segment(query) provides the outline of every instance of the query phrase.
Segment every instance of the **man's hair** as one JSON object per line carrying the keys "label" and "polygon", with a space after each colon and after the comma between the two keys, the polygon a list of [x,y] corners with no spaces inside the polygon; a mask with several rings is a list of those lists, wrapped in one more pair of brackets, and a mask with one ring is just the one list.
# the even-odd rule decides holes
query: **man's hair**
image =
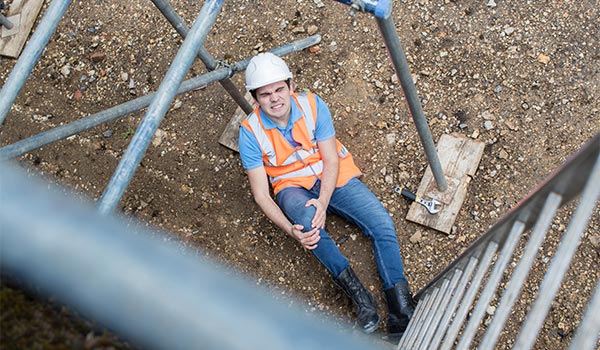
{"label": "man's hair", "polygon": [[[250,92],[252,96],[255,100],[257,100],[256,96],[256,92],[258,89],[259,88],[251,90],[250,91]],[[291,78],[289,78],[285,80],[286,86],[287,84],[288,88],[290,88],[291,82]]]}

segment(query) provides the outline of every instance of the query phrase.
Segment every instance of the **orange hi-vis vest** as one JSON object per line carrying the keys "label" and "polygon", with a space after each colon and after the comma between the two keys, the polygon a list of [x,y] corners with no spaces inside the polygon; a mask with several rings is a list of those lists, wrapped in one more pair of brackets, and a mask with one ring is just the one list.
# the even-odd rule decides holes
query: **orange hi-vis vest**
{"label": "orange hi-vis vest", "polygon": [[[317,109],[315,96],[311,93],[292,94],[292,96],[300,108],[303,117],[298,119],[292,127],[292,138],[301,145],[294,148],[277,129],[265,129],[260,117],[259,106],[240,123],[253,133],[257,139],[263,153],[263,163],[275,194],[286,187],[293,186],[310,189],[321,175],[323,168],[323,163],[314,134],[317,117]],[[351,178],[360,176],[361,172],[355,164],[349,151],[336,138],[336,145],[339,158],[339,168],[336,187],[344,186]]]}

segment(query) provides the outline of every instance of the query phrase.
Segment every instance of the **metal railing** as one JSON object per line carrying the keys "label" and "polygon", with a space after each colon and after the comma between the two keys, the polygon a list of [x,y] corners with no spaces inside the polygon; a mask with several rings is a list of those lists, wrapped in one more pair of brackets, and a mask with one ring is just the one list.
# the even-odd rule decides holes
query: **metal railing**
{"label": "metal railing", "polygon": [[[478,349],[493,349],[523,287],[557,210],[581,193],[578,205],[570,221],[538,290],[542,291],[532,305],[516,337],[514,349],[529,349],[533,346],[563,279],[570,265],[581,238],[598,202],[600,192],[600,133],[594,137],[573,157],[557,170],[543,183],[473,244],[417,294],[418,305],[405,335],[398,345],[398,349],[472,349],[476,345]],[[594,349],[600,330],[598,311],[600,284],[596,283],[595,291],[569,349]],[[486,327],[482,325],[482,319],[496,294],[502,295],[490,324]],[[518,260],[505,287],[499,285],[512,258]],[[530,232],[521,254],[515,254],[518,244],[526,232]],[[477,331],[486,328],[479,342],[475,340]]]}

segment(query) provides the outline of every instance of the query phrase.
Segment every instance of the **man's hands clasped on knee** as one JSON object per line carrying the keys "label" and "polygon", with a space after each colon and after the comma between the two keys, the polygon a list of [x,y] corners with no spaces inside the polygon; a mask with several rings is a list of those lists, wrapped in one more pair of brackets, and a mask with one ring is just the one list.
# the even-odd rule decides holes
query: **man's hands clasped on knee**
{"label": "man's hands clasped on knee", "polygon": [[309,250],[313,250],[317,247],[317,243],[320,239],[319,229],[315,228],[307,232],[303,232],[304,226],[298,224],[294,224],[291,228],[290,233],[303,247]]}

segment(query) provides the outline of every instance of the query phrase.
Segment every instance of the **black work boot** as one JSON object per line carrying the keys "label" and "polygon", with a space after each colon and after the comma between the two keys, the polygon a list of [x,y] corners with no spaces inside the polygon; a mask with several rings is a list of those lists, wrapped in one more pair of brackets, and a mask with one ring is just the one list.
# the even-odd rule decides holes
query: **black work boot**
{"label": "black work boot", "polygon": [[407,282],[402,280],[398,282],[391,288],[384,291],[388,305],[389,317],[387,322],[388,340],[396,343],[400,340],[406,329],[415,309],[415,304]]}
{"label": "black work boot", "polygon": [[344,292],[350,297],[354,305],[357,316],[357,323],[358,325],[364,333],[369,334],[375,331],[378,327],[380,321],[380,317],[377,313],[375,299],[363,285],[349,265],[339,276],[335,281],[337,285],[341,287]]}

